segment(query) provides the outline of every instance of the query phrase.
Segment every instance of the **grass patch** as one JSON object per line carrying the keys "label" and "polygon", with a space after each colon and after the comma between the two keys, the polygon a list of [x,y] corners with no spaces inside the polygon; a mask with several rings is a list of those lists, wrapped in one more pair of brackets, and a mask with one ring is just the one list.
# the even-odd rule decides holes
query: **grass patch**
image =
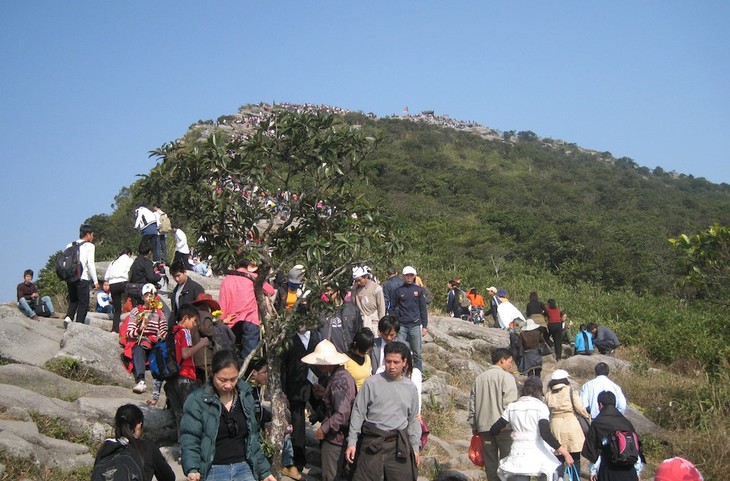
{"label": "grass patch", "polygon": [[49,416],[43,415],[37,412],[31,411],[30,416],[37,426],[40,433],[51,438],[63,440],[88,446],[91,452],[95,452],[99,445],[87,431],[79,432],[72,429],[67,420],[57,416]]}
{"label": "grass patch", "polygon": [[88,368],[82,366],[78,360],[68,357],[52,358],[44,364],[44,369],[68,379],[88,384],[99,385],[105,384],[104,380],[96,373]]}
{"label": "grass patch", "polygon": [[423,401],[423,414],[424,418],[428,424],[431,433],[441,438],[445,438],[455,430],[456,420],[452,401],[446,404],[439,402],[432,393],[427,400]]}
{"label": "grass patch", "polygon": [[40,481],[56,481],[60,480],[69,481],[88,481],[91,477],[93,466],[81,466],[69,469],[55,468],[45,468],[37,466],[31,459],[20,460],[4,456],[0,456],[0,461],[5,467],[4,473],[0,477],[0,481],[16,481],[20,479],[30,479]]}
{"label": "grass patch", "polygon": [[659,435],[642,437],[645,453],[649,462],[654,465],[669,457],[682,456],[691,460],[700,470],[707,479],[725,479],[727,467],[730,463],[730,453],[727,448],[730,441],[730,370],[726,369],[719,375],[711,376],[705,374],[686,362],[673,364],[661,370],[648,370],[639,365],[639,369],[621,371],[611,376],[623,387],[630,402],[641,410],[645,416],[665,430]]}

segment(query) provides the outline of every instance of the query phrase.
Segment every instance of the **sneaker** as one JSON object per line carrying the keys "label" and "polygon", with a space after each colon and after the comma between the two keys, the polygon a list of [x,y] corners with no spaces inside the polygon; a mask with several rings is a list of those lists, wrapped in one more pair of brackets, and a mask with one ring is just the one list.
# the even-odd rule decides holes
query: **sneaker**
{"label": "sneaker", "polygon": [[30,318],[33,320],[38,321],[40,320],[38,315],[35,315]]}
{"label": "sneaker", "polygon": [[302,474],[301,474],[296,466],[291,466],[289,467],[282,467],[281,472],[281,473],[290,478],[294,480],[298,481],[302,479]]}
{"label": "sneaker", "polygon": [[146,390],[146,385],[144,380],[140,380],[135,386],[132,390],[133,390],[134,393],[140,394],[145,392]]}
{"label": "sneaker", "polygon": [[50,316],[52,318],[53,318],[57,319],[61,317],[60,314],[56,313],[57,312],[52,312]]}
{"label": "sneaker", "polygon": [[72,320],[69,316],[66,316],[63,322],[64,328],[65,329],[67,329],[69,324],[73,321]]}

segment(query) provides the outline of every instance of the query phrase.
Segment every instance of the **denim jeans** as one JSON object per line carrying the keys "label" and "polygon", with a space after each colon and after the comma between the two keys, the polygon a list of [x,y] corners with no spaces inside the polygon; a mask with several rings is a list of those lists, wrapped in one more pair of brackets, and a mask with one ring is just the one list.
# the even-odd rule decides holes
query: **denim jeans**
{"label": "denim jeans", "polygon": [[160,234],[158,237],[158,242],[160,247],[161,259],[162,262],[167,263],[168,261],[167,245],[166,240],[166,234]]}
{"label": "denim jeans", "polygon": [[236,342],[240,347],[240,357],[243,359],[258,346],[260,339],[260,326],[247,321],[241,321],[234,324],[232,330],[236,338]]}
{"label": "denim jeans", "polygon": [[136,382],[144,380],[145,376],[146,367],[146,363],[149,351],[140,344],[133,346],[132,351],[135,381]]}
{"label": "denim jeans", "polygon": [[[18,302],[18,306],[21,311],[30,318],[36,316],[36,313],[25,298],[21,297]],[[45,304],[51,314],[54,314],[54,309],[50,297],[46,296],[39,298],[43,304]]]}
{"label": "denim jeans", "polygon": [[420,323],[416,325],[405,326],[401,325],[397,337],[402,342],[408,344],[412,352],[414,367],[422,371],[422,359],[421,355],[422,345],[422,326]]}
{"label": "denim jeans", "polygon": [[256,481],[250,467],[246,461],[234,464],[218,465],[212,465],[205,481]]}
{"label": "denim jeans", "polygon": [[294,458],[293,447],[290,435],[288,433],[284,439],[284,443],[282,451],[282,456],[281,458],[282,466],[289,467],[294,464]]}

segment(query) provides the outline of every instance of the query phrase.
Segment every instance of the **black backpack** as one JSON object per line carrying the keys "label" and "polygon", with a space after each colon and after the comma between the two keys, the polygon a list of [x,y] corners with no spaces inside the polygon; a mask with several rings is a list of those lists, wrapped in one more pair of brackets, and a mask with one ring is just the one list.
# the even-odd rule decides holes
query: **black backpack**
{"label": "black backpack", "polygon": [[609,445],[611,456],[610,463],[616,466],[633,466],[639,460],[640,454],[640,449],[638,436],[635,432],[631,431],[616,430],[609,435]]}
{"label": "black backpack", "polygon": [[82,268],[80,261],[80,245],[85,242],[80,243],[75,241],[58,256],[56,260],[56,274],[60,280],[70,282],[76,282],[81,278]]}
{"label": "black backpack", "polygon": [[139,456],[134,451],[132,447],[128,445],[119,444],[119,447],[109,454],[96,460],[91,477],[91,481],[143,481],[144,477]]}

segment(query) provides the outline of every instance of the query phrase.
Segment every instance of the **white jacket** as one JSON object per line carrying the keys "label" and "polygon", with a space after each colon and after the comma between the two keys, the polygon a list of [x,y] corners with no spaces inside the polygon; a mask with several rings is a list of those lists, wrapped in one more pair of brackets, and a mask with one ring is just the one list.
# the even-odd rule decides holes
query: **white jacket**
{"label": "white jacket", "polygon": [[107,268],[104,279],[111,284],[126,282],[129,280],[129,271],[133,262],[133,257],[123,254],[111,263]]}

